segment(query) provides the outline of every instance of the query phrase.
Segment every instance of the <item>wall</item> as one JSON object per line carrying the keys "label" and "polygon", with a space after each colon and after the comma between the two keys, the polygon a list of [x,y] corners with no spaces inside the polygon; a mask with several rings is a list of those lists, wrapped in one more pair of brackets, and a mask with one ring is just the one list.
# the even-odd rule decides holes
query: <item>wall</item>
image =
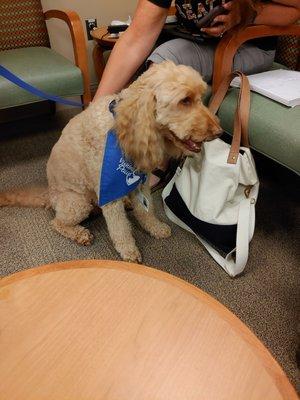
{"label": "wall", "polygon": [[[70,9],[76,11],[79,15],[82,21],[85,30],[85,19],[92,18],[97,18],[98,26],[109,24],[113,19],[127,20],[128,16],[133,14],[137,1],[138,0],[121,0],[117,1],[111,0],[42,0],[43,11],[51,9]],[[48,24],[50,38],[52,48],[61,54],[72,60],[73,60],[72,45],[67,26],[64,22],[56,20],[50,21],[46,23]],[[92,85],[96,85],[97,81],[92,60],[92,50],[94,45],[93,41],[87,41],[89,58],[89,65]]]}

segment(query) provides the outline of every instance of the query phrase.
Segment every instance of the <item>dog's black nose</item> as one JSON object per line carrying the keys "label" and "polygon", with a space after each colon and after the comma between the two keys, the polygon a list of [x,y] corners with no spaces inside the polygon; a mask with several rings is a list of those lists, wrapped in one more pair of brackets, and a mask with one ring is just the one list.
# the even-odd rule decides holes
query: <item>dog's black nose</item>
{"label": "dog's black nose", "polygon": [[218,138],[221,136],[222,136],[223,132],[223,131],[222,129],[219,133],[215,134],[212,135],[208,137],[205,141],[208,142]]}

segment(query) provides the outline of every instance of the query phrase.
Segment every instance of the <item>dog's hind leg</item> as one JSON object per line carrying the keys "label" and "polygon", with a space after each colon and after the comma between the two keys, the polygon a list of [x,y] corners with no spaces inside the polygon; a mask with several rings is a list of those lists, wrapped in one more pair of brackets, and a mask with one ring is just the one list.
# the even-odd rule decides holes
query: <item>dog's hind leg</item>
{"label": "dog's hind leg", "polygon": [[93,206],[84,195],[69,191],[57,194],[53,206],[57,215],[55,217],[51,222],[52,227],[58,232],[64,236],[73,240],[80,244],[85,245],[91,244],[93,237],[89,230],[80,225],[79,224],[88,217],[93,207]]}
{"label": "dog's hind leg", "polygon": [[135,241],[132,235],[130,223],[127,218],[123,202],[122,200],[118,200],[107,205],[102,208],[103,214],[105,218],[110,236],[113,242],[115,248],[121,256],[123,260],[133,262],[141,262],[141,255],[135,243]]}
{"label": "dog's hind leg", "polygon": [[171,234],[171,229],[167,224],[162,222],[155,216],[153,203],[149,187],[145,186],[143,188],[143,193],[147,196],[148,202],[148,210],[145,209],[140,202],[135,192],[131,195],[131,199],[133,206],[133,212],[135,217],[144,230],[148,232],[152,236],[158,239],[163,238],[168,238]]}

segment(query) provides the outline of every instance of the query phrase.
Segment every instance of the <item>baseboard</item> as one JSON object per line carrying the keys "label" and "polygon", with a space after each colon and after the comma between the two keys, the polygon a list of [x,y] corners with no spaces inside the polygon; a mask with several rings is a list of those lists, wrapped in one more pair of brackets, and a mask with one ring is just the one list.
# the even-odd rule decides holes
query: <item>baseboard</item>
{"label": "baseboard", "polygon": [[0,109],[0,123],[10,122],[36,116],[54,114],[56,109],[55,103],[48,101],[40,101],[42,102],[33,103],[16,107],[12,107],[4,109]]}

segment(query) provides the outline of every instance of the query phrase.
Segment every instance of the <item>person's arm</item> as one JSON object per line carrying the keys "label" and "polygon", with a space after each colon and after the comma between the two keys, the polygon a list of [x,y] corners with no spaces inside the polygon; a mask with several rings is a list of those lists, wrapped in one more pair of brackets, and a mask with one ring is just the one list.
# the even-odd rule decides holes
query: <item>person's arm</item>
{"label": "person's arm", "polygon": [[160,7],[147,0],[139,0],[137,8],[135,12],[133,20],[131,24],[116,43],[110,56],[97,91],[94,100],[101,96],[115,93],[120,91],[128,83],[130,79],[144,61],[151,51],[163,27],[169,9]]}
{"label": "person's arm", "polygon": [[[285,26],[296,22],[300,17],[300,0],[274,0],[268,3],[259,2],[257,3],[256,12],[253,12],[253,20],[249,23],[258,25],[261,24],[279,26]],[[244,22],[241,18],[243,11],[239,7],[246,7],[243,4],[243,0],[234,0],[225,4],[224,7],[228,10],[228,14],[223,14],[218,16],[214,19],[214,23],[218,24],[217,26],[201,29],[206,33],[212,36],[219,37],[225,32],[237,25]]]}
{"label": "person's arm", "polygon": [[262,4],[258,10],[258,14],[254,21],[255,24],[261,24],[277,26],[284,26],[289,25],[296,22],[300,17],[300,0],[273,0],[272,3],[266,4]]}

